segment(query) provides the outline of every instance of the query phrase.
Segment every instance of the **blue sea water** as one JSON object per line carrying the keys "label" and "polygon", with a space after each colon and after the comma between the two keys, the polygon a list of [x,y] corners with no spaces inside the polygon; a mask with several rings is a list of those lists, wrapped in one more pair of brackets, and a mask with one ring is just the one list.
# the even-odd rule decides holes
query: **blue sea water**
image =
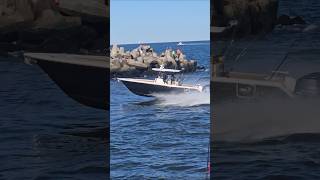
{"label": "blue sea water", "polygon": [[[210,118],[209,93],[199,94],[171,94],[161,95],[162,101],[157,101],[153,98],[141,97],[133,94],[120,82],[111,80],[110,132],[111,174],[111,179],[204,179],[207,174],[207,164],[210,127]],[[203,41],[199,42],[184,42],[185,46],[179,46],[189,59],[197,60],[199,65],[205,66],[208,70],[185,74],[185,82],[194,83],[200,78],[204,79],[200,82],[208,84],[210,71],[209,72],[210,45],[209,41]],[[158,43],[150,44],[158,53],[163,51],[167,48],[178,48],[176,43]],[[123,45],[127,51],[137,47],[139,45]]]}
{"label": "blue sea water", "polygon": [[0,179],[107,179],[109,170],[108,155],[106,151],[109,143],[107,139],[108,127],[108,115],[106,111],[97,110],[81,105],[67,97],[47,75],[37,66],[33,66],[25,64],[19,59],[0,58]]}
{"label": "blue sea water", "polygon": [[[320,99],[300,99],[287,101],[275,100],[249,104],[235,104],[213,105],[213,109],[217,114],[217,118],[213,121],[213,125],[220,124],[213,129],[226,133],[222,136],[214,134],[212,154],[212,179],[316,179],[320,179],[320,159],[319,154],[320,142],[319,135],[320,131],[319,114]],[[299,78],[307,74],[320,71],[320,0],[280,0],[279,14],[298,15],[306,20],[307,25],[300,26],[278,27],[264,38],[254,39],[243,39],[234,43],[228,56],[227,63],[229,67],[233,66],[236,71],[252,72],[270,74],[284,57],[289,54],[280,71],[287,71],[293,78]],[[238,62],[234,64],[234,58],[243,48],[247,48],[245,55],[240,58]],[[214,42],[218,44],[227,44],[230,42]],[[228,120],[221,123],[221,119]]]}

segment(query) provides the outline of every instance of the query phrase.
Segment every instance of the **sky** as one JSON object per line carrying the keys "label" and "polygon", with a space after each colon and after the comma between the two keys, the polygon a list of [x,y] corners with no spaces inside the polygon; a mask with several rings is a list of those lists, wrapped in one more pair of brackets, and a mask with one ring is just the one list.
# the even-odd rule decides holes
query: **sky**
{"label": "sky", "polygon": [[172,42],[206,40],[210,39],[210,0],[111,0],[110,3],[110,37],[110,44],[130,44],[141,43],[164,42]]}

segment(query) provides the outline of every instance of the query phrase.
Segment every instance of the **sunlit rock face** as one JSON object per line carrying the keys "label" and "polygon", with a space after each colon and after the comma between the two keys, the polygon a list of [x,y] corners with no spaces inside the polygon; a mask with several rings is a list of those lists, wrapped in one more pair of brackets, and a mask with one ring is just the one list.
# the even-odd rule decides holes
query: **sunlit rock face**
{"label": "sunlit rock face", "polygon": [[[241,37],[263,33],[270,32],[274,27],[276,23],[277,19],[278,4],[278,0],[213,0],[212,3],[211,26],[216,28],[215,30],[219,32],[211,32],[214,33],[222,33],[219,31],[225,31],[222,34],[222,36],[227,38],[232,36]],[[226,27],[222,30],[221,29],[217,30],[217,27]]]}
{"label": "sunlit rock face", "polygon": [[34,17],[34,15],[32,7],[32,2],[28,0],[18,0],[20,1],[14,0],[2,0],[4,1],[0,1],[0,28],[12,25],[18,23],[29,22],[33,21]]}
{"label": "sunlit rock face", "polygon": [[6,55],[6,52],[24,50],[42,52],[57,52],[80,53],[95,53],[104,54],[109,34],[109,5],[108,1],[102,0],[89,0],[85,1],[73,0],[0,0],[0,46],[1,50],[0,55]]}

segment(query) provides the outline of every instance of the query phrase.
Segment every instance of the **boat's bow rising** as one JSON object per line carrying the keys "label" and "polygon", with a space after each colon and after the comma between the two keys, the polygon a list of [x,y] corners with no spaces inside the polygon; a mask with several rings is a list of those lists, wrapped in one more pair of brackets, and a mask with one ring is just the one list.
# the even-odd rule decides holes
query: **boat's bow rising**
{"label": "boat's bow rising", "polygon": [[96,108],[108,110],[109,108],[109,86],[108,88],[109,80],[109,59],[105,56],[76,55],[72,54],[39,53],[25,53],[24,55],[26,63],[31,64],[38,64],[49,76],[66,94],[78,102],[85,105]]}

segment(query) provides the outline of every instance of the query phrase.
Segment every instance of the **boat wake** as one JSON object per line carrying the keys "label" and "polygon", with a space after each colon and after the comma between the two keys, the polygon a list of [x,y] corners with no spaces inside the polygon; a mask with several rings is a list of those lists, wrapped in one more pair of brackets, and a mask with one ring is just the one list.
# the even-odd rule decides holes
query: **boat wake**
{"label": "boat wake", "polygon": [[158,101],[158,103],[156,104],[163,106],[176,106],[189,107],[194,106],[209,105],[210,103],[210,92],[201,92],[203,93],[195,92],[190,92],[186,93],[180,93],[160,94],[153,94],[153,95]]}
{"label": "boat wake", "polygon": [[301,100],[282,101],[278,100],[269,100],[261,102],[236,104],[234,103],[214,106],[215,119],[213,121],[213,131],[215,140],[218,141],[253,142],[259,141],[271,138],[280,137],[285,137],[294,134],[303,134],[308,133],[315,134],[320,133],[319,109],[320,101],[318,100]]}

